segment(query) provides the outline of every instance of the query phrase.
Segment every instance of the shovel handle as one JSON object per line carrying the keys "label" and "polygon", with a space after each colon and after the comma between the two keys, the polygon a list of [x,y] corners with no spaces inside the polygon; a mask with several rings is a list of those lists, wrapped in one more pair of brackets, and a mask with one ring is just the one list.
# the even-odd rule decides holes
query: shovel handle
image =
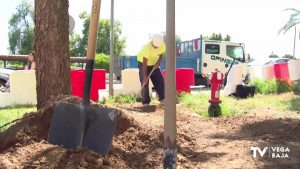
{"label": "shovel handle", "polygon": [[101,0],[93,0],[92,4],[91,15],[89,30],[88,41],[87,52],[87,56],[86,56],[88,60],[93,60],[95,59],[96,47],[97,34],[98,30],[99,20],[100,14]]}
{"label": "shovel handle", "polygon": [[94,64],[95,55],[96,51],[96,44],[98,28],[99,24],[100,10],[101,4],[101,0],[93,0],[92,4],[91,15],[89,30],[88,41],[87,51],[87,55],[86,57],[87,59],[85,71],[85,76],[84,83],[83,96],[82,103],[84,107],[88,107],[90,104],[91,86],[93,74]]}
{"label": "shovel handle", "polygon": [[[155,69],[154,66],[153,68],[149,74],[147,78],[147,82],[149,82],[148,81],[153,73]],[[147,83],[146,83],[146,82],[144,82],[141,88],[141,90],[145,87]]]}

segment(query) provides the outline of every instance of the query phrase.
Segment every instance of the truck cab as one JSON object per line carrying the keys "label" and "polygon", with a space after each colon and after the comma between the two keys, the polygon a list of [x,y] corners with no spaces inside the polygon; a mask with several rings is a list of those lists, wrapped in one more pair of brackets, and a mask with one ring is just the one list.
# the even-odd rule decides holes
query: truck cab
{"label": "truck cab", "polygon": [[[208,77],[211,72],[217,70],[225,74],[228,70],[235,57],[235,64],[242,64],[248,62],[249,58],[246,54],[245,49],[245,45],[242,43],[236,43],[225,41],[203,40],[201,36],[200,38],[182,42],[176,44],[176,68],[193,68],[195,72],[195,85],[203,85],[208,86]],[[165,61],[164,59],[161,68],[164,69],[165,67]],[[246,78],[246,71],[242,72]],[[244,64],[246,70],[246,64]]]}

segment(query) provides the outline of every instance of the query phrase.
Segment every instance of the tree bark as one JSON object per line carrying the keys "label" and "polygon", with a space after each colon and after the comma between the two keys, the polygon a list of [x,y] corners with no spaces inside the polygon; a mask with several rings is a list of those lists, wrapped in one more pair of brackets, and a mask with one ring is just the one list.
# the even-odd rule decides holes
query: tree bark
{"label": "tree bark", "polygon": [[69,4],[68,0],[35,0],[35,55],[36,63],[37,97],[37,108],[39,109],[43,107],[51,97],[61,95],[69,95],[71,92],[70,80],[69,51],[69,25],[68,10]]}

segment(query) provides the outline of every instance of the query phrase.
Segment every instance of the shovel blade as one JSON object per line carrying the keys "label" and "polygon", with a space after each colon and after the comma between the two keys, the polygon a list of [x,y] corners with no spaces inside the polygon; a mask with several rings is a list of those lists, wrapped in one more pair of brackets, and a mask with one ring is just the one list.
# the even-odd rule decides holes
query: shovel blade
{"label": "shovel blade", "polygon": [[88,122],[86,131],[83,143],[83,147],[85,147],[99,153],[106,155],[109,151],[112,141],[115,129],[116,128],[117,118],[118,113],[116,109],[109,108],[107,109],[105,108],[91,107],[89,111],[90,111],[90,116],[91,116]]}
{"label": "shovel blade", "polygon": [[51,125],[49,131],[48,138],[48,142],[55,145],[59,145],[69,149],[74,149],[77,147],[82,145],[83,135],[84,135],[85,123],[86,120],[84,111],[85,111],[83,106],[74,104],[66,103],[58,103],[55,107]]}

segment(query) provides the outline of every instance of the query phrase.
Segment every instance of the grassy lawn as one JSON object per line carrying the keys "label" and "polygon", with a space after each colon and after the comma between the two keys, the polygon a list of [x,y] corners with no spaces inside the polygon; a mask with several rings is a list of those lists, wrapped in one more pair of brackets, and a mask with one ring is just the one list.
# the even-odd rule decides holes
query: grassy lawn
{"label": "grassy lawn", "polygon": [[[13,106],[15,107],[10,107],[2,109],[0,109],[0,126],[1,126],[14,120],[20,118],[26,113],[36,111],[36,107],[34,106]],[[5,129],[10,126],[7,126],[7,127],[0,129],[0,131],[6,130]]]}
{"label": "grassy lawn", "polygon": [[[300,96],[296,96],[291,93],[287,93],[278,95],[276,94],[264,95],[258,94],[252,98],[250,97],[246,99],[238,99],[231,97],[221,96],[222,104],[221,102],[222,116],[229,116],[243,114],[248,113],[254,109],[263,111],[266,110],[271,110],[273,114],[280,113],[288,111],[295,112],[300,112]],[[188,108],[191,112],[196,113],[207,118],[208,114],[207,110],[208,112],[210,93],[200,93],[194,95],[188,94],[178,95],[177,97],[180,104]],[[140,98],[130,95],[119,95],[111,97],[99,103],[113,106],[111,105],[129,104],[133,102],[140,101]],[[152,104],[159,104],[159,102],[156,98],[152,98]]]}
{"label": "grassy lawn", "polygon": [[[249,112],[249,110],[254,109],[260,109],[273,108],[271,109],[277,112],[291,111],[295,111],[300,112],[300,97],[295,96],[292,94],[283,94],[281,95],[256,95],[255,97],[246,99],[236,99],[232,97],[221,96],[222,104],[221,103],[222,112],[222,116],[226,116],[235,115],[241,114]],[[210,96],[204,93],[200,94],[192,95],[188,94],[184,95],[179,98],[179,102],[183,105],[189,108],[191,111],[201,115],[202,116],[208,116],[207,110],[209,105],[208,101]]]}

